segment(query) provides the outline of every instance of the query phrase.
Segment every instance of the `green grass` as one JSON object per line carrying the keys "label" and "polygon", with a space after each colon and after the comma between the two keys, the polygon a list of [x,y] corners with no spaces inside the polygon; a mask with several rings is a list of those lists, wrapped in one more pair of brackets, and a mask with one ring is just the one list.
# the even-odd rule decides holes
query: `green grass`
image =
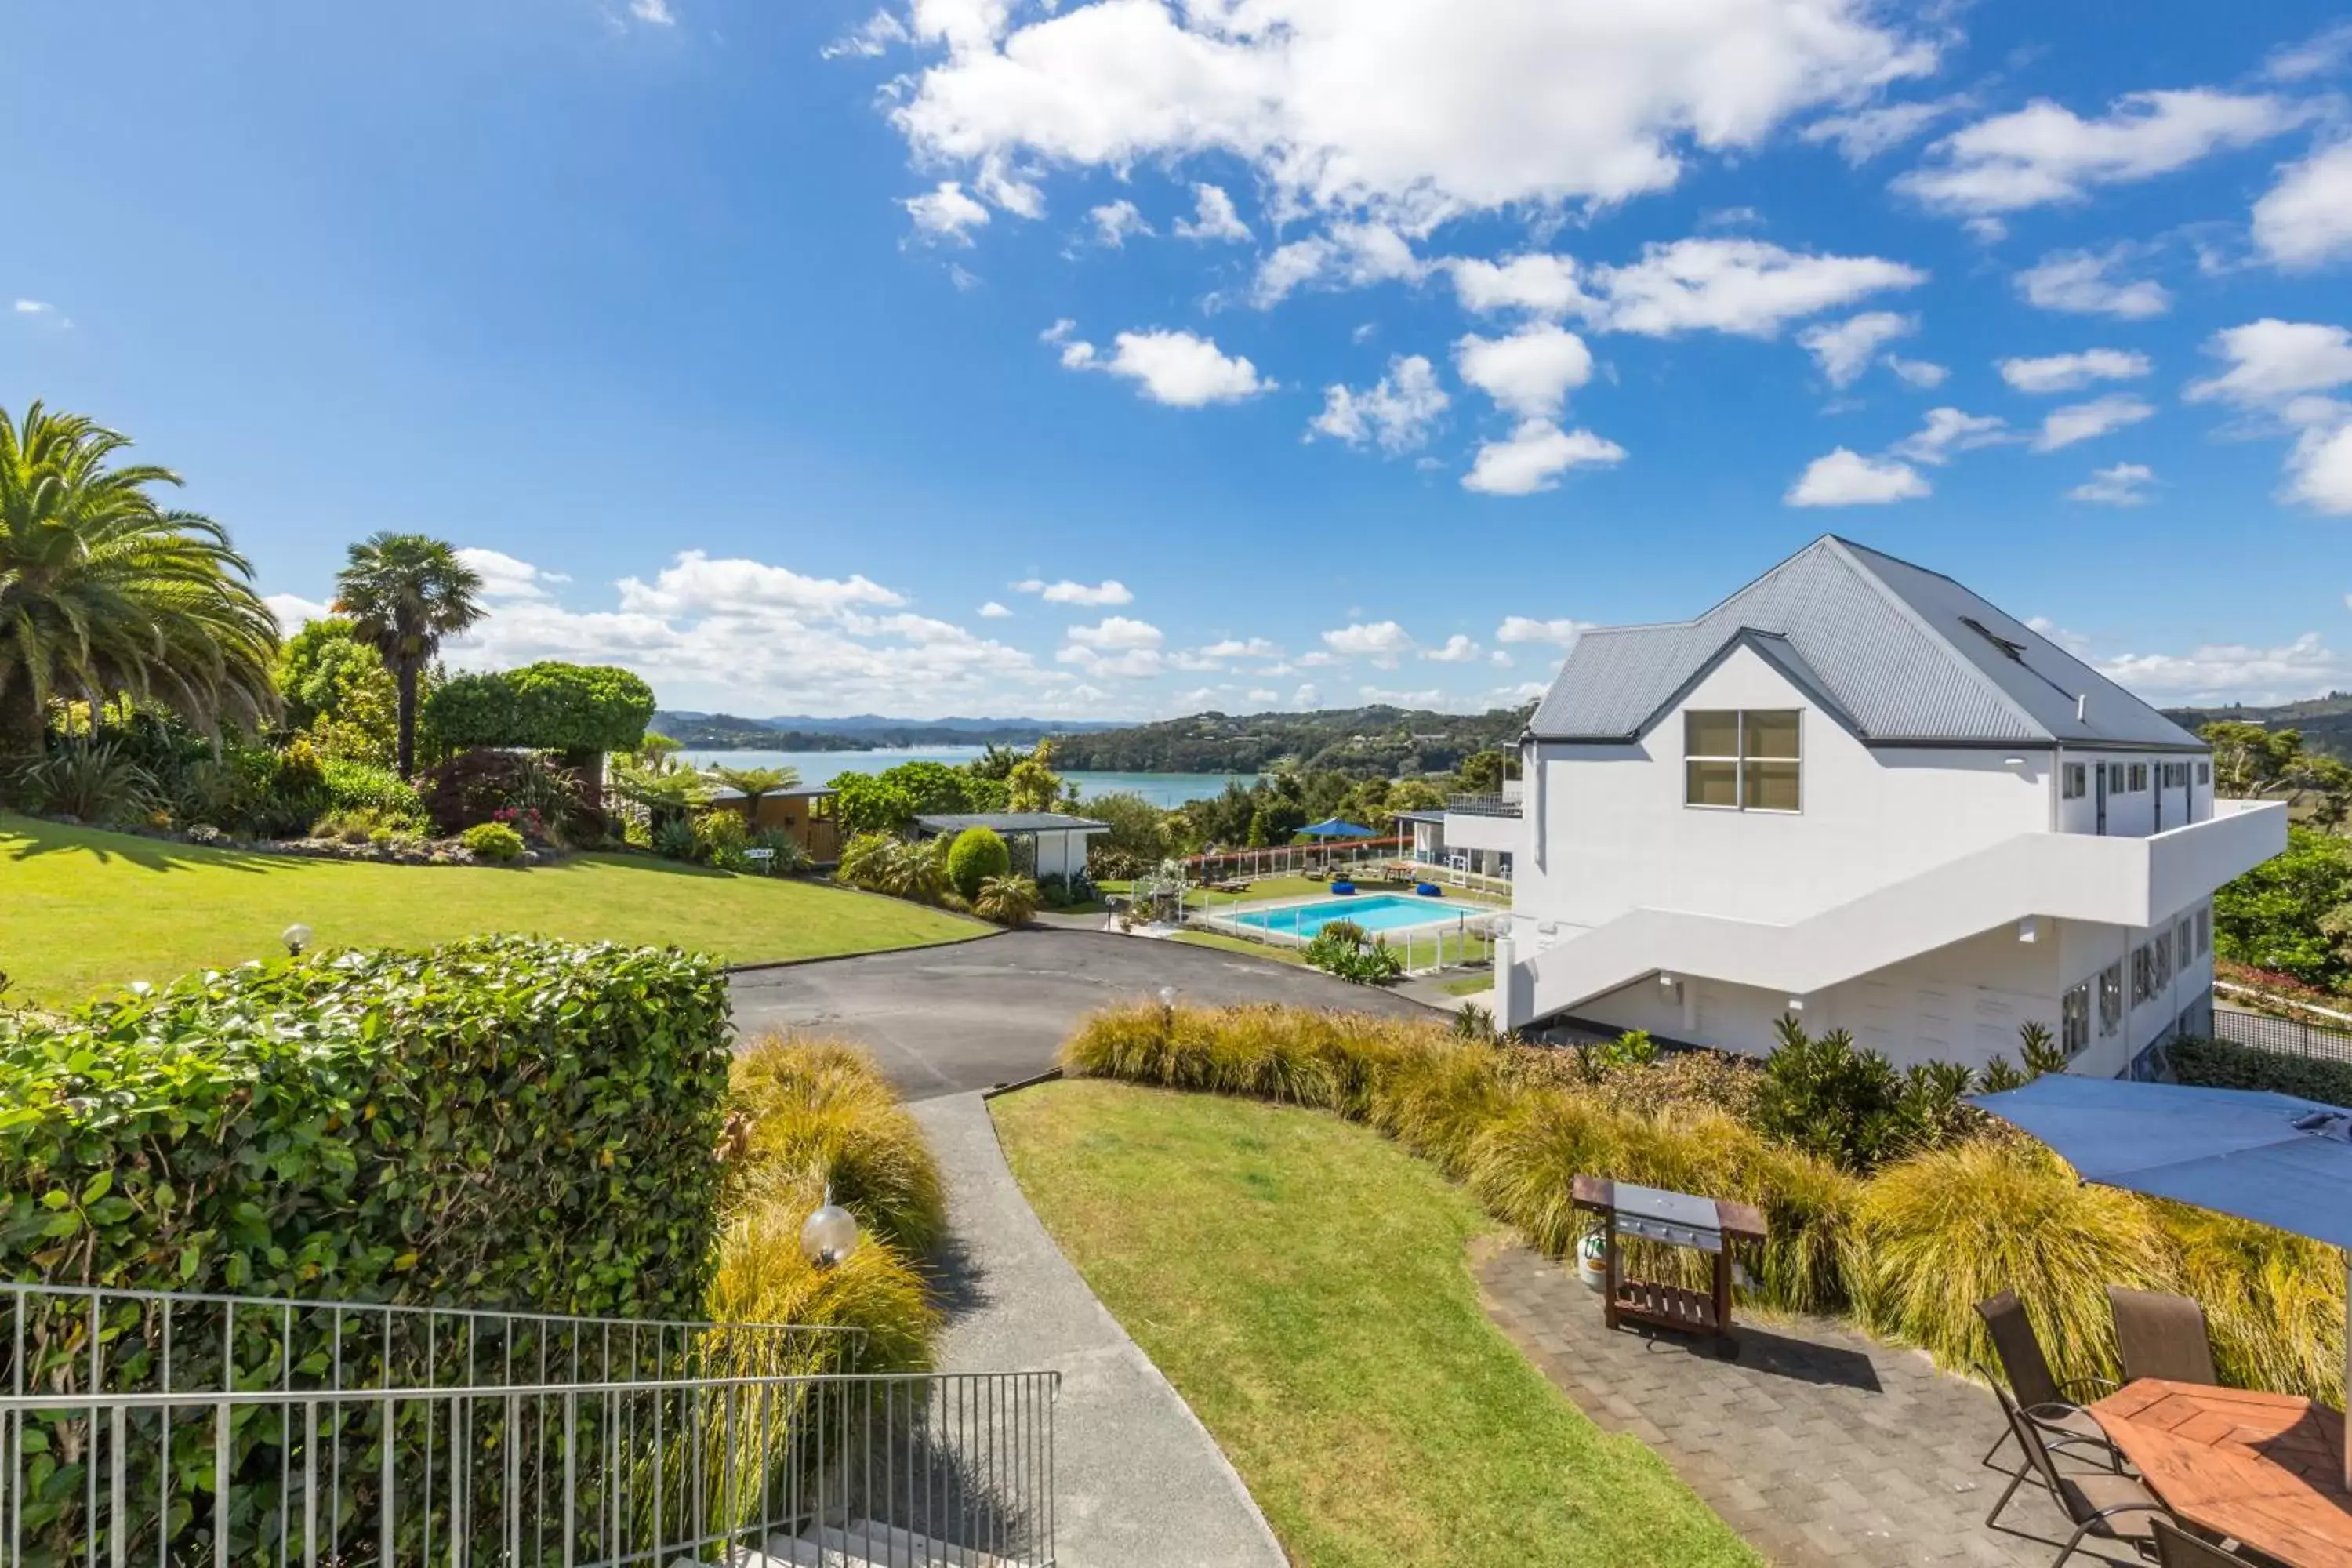
{"label": "green grass", "polygon": [[1496,978],[1490,971],[1446,982],[1441,987],[1444,994],[1455,996],[1465,996],[1492,991]]}
{"label": "green grass", "polygon": [[1276,945],[1217,932],[1183,930],[1168,939],[1193,945],[1215,948],[1260,959],[1302,966],[1306,963],[1304,949]]}
{"label": "green grass", "polygon": [[992,1102],[1013,1172],[1052,1234],[1099,1296],[1192,1405],[1244,1477],[1294,1563],[1318,1568],[1505,1563],[1609,1565],[1753,1563],[1759,1559],[1636,1439],[1601,1434],[1486,1321],[1465,1261],[1470,1243],[1493,1228],[1470,1198],[1412,1155],[1371,1131],[1310,1110],[1098,1081],[1066,1081]]}
{"label": "green grass", "polygon": [[584,856],[527,870],[395,865],[269,856],[197,847],[0,816],[0,966],[15,982],[10,999],[59,1006],[133,979],[163,983],[183,973],[280,954],[279,932],[297,921],[312,927],[321,946],[417,946],[486,932],[526,932],[569,939],[677,944],[741,963],[917,946],[977,935],[986,927],[940,910],[805,881],[736,876],[638,856]]}

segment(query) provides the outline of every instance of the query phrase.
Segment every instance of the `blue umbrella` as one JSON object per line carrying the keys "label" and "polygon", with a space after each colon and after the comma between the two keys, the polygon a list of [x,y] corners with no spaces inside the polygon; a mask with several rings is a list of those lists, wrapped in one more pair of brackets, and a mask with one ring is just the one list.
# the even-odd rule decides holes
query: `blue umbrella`
{"label": "blue umbrella", "polygon": [[[2220,1211],[2352,1250],[2352,1110],[2284,1094],[2170,1085],[2049,1074],[2014,1090],[1970,1098],[1970,1103],[2022,1129],[2052,1148],[2086,1180]],[[2347,1446],[2346,1484],[2352,1488],[2352,1446]],[[2352,1351],[2347,1352],[2347,1383],[2352,1383]],[[2352,1319],[2352,1291],[2347,1292],[2347,1317]]]}
{"label": "blue umbrella", "polygon": [[1332,817],[1299,829],[1304,836],[1318,838],[1363,838],[1376,836],[1371,828]]}

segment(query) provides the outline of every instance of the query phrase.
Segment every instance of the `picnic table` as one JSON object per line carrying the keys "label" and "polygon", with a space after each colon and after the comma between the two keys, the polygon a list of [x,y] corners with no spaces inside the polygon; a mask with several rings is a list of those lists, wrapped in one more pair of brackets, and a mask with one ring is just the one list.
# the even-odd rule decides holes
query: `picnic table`
{"label": "picnic table", "polygon": [[2088,1410],[2162,1502],[2179,1517],[2218,1537],[2229,1538],[2296,1568],[2352,1568],[2352,1495],[2344,1487],[2344,1417],[2326,1405],[2297,1396],[2142,1378],[2089,1405]]}

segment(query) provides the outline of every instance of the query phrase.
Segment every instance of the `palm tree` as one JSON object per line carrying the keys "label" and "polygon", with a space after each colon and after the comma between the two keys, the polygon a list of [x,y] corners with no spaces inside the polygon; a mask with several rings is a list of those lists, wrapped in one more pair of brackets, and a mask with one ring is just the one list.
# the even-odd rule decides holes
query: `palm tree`
{"label": "palm tree", "polygon": [[374,646],[394,675],[397,691],[397,767],[404,780],[414,774],[415,722],[420,676],[437,652],[443,637],[470,627],[485,614],[477,597],[483,583],[447,543],[423,535],[382,532],[350,547],[347,564],[337,577],[336,612],[352,617],[357,637]]}
{"label": "palm tree", "polygon": [[16,424],[0,408],[0,752],[40,751],[48,701],[70,696],[97,703],[117,697],[162,705],[210,733],[225,720],[250,725],[277,710],[271,675],[279,637],[274,617],[250,584],[250,569],[220,526],[197,513],[159,506],[150,488],[181,484],[176,473],[152,465],[110,466],[129,439],[79,415],[49,413],[37,401]]}
{"label": "palm tree", "polygon": [[740,794],[744,800],[747,819],[756,826],[760,804],[765,796],[792,789],[801,782],[797,770],[788,767],[738,768],[718,765],[709,771],[718,783]]}

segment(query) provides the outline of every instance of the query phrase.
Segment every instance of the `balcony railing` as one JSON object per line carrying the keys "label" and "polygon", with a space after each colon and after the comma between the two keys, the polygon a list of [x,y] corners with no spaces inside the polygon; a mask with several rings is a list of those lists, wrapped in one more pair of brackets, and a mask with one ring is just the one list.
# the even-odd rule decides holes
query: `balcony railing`
{"label": "balcony railing", "polygon": [[166,1564],[389,1568],[397,1563],[494,1563],[505,1568],[662,1568],[771,1553],[785,1562],[1052,1563],[1055,1373],[902,1374],[856,1372],[858,1334],[787,1327],[667,1324],[5,1285],[0,1296],[0,1566]]}
{"label": "balcony railing", "polygon": [[1446,809],[1451,813],[1512,818],[1518,818],[1522,814],[1522,802],[1518,796],[1497,795],[1455,795],[1449,797]]}

